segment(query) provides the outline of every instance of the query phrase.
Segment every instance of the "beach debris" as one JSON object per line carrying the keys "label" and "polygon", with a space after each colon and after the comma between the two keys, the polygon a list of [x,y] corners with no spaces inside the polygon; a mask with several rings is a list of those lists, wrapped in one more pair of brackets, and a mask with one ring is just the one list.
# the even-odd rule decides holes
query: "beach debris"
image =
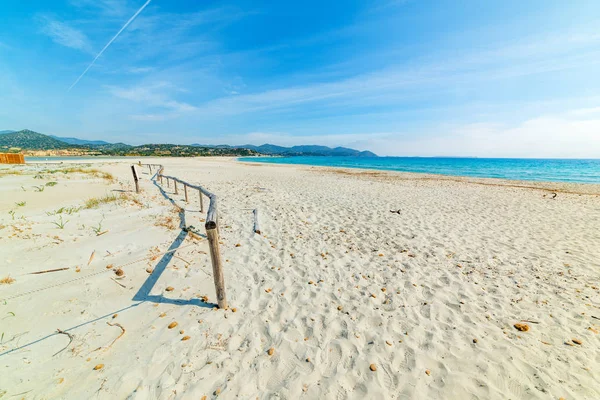
{"label": "beach debris", "polygon": [[431,371],[427,369],[425,372],[429,377],[431,375]]}
{"label": "beach debris", "polygon": [[15,279],[10,277],[10,275],[8,275],[8,276],[0,280],[0,284],[11,284],[16,281],[15,280]]}
{"label": "beach debris", "polygon": [[309,357],[307,357],[306,360],[306,362],[311,362],[311,358]]}
{"label": "beach debris", "polygon": [[93,250],[88,261],[87,265],[89,266],[94,258],[95,254],[95,250]]}
{"label": "beach debris", "polygon": [[46,273],[62,271],[70,269],[68,268],[70,267],[65,267],[63,268],[53,269],[41,271],[33,272],[29,274],[42,274]]}
{"label": "beach debris", "polygon": [[124,275],[124,271],[120,268],[118,268],[115,272],[116,276],[121,277],[125,276]]}
{"label": "beach debris", "polygon": [[266,294],[267,293],[270,293],[272,290],[272,288],[269,288],[265,289]]}
{"label": "beach debris", "polygon": [[180,334],[184,334],[184,330],[180,330],[179,334],[180,332]]}
{"label": "beach debris", "polygon": [[371,294],[372,299],[373,298],[374,298],[378,297],[374,294]]}
{"label": "beach debris", "polygon": [[387,289],[384,287],[380,289],[382,290],[381,291],[385,293]]}
{"label": "beach debris", "polygon": [[474,338],[473,341],[474,344],[478,343],[478,339],[476,338]]}
{"label": "beach debris", "polygon": [[515,325],[514,323],[514,328],[520,331],[525,332],[529,331],[530,328],[528,324],[522,323],[516,323]]}
{"label": "beach debris", "polygon": [[576,344],[581,345],[583,344],[582,340],[578,339],[574,339],[576,338],[572,339],[572,342]]}
{"label": "beach debris", "polygon": [[377,366],[374,364],[370,364],[370,370],[374,372],[377,371]]}
{"label": "beach debris", "polygon": [[175,290],[174,289],[174,288],[170,286],[169,286],[164,290],[168,292]]}
{"label": "beach debris", "polygon": [[95,370],[100,370],[104,368],[104,364],[98,364],[92,369]]}
{"label": "beach debris", "polygon": [[221,389],[219,388],[217,388],[214,393],[214,394],[218,396],[221,392]]}
{"label": "beach debris", "polygon": [[123,288],[125,288],[127,287],[116,280],[117,279],[111,278],[111,280],[115,282],[117,284]]}
{"label": "beach debris", "polygon": [[273,355],[275,350],[273,350],[275,349],[271,347],[267,352],[268,355],[271,356]]}
{"label": "beach debris", "polygon": [[119,315],[117,314],[115,314],[111,317],[114,319]]}
{"label": "beach debris", "polygon": [[343,308],[343,306],[339,305],[337,308],[338,311],[341,311]]}
{"label": "beach debris", "polygon": [[401,213],[401,209],[397,209],[399,210],[390,210],[390,212],[395,214],[399,214]]}
{"label": "beach debris", "polygon": [[314,281],[311,280],[307,283],[310,284],[312,284],[310,285],[314,284]]}
{"label": "beach debris", "polygon": [[233,313],[237,312],[237,308],[233,307],[235,308],[231,308],[231,310]]}
{"label": "beach debris", "polygon": [[152,274],[153,270],[152,268],[146,268],[146,272],[150,274]]}
{"label": "beach debris", "polygon": [[392,342],[388,341],[386,341],[386,343],[388,346],[392,346]]}
{"label": "beach debris", "polygon": [[81,270],[79,266],[77,266],[75,272],[79,273]]}
{"label": "beach debris", "polygon": [[71,344],[74,339],[73,335],[67,332],[57,328],[57,333],[65,335],[69,337],[69,343],[63,348],[54,354],[52,355],[54,356],[65,350]]}
{"label": "beach debris", "polygon": [[122,332],[115,338],[107,348],[107,349],[111,347],[116,341],[124,335],[126,331],[124,327],[121,324],[117,323],[112,324],[109,322],[107,322],[107,325],[112,326],[116,326],[120,328]]}
{"label": "beach debris", "polygon": [[192,337],[188,336],[183,336],[185,337],[182,337],[181,341],[186,341],[190,339]]}
{"label": "beach debris", "polygon": [[178,324],[178,323],[174,321],[175,322],[171,322],[168,326],[168,329],[172,329],[176,327]]}
{"label": "beach debris", "polygon": [[165,317],[167,314],[164,312],[163,312],[158,316],[161,318]]}
{"label": "beach debris", "polygon": [[235,244],[235,247],[241,247],[241,245],[242,244],[239,243]]}

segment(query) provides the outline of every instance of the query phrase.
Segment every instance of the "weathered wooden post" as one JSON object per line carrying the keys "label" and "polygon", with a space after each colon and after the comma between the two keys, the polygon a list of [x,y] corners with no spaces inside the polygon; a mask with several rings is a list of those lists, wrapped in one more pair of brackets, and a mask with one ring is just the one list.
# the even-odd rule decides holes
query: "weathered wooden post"
{"label": "weathered wooden post", "polygon": [[178,194],[177,184],[177,180],[174,179],[174,193],[177,194]]}
{"label": "weathered wooden post", "polygon": [[133,165],[131,165],[131,167],[135,184],[136,189],[136,193],[139,193],[139,187],[138,178],[135,170],[135,166]]}
{"label": "weathered wooden post", "polygon": [[202,197],[203,195],[201,191],[200,190],[198,191],[199,195],[200,211],[201,213],[204,212],[203,207],[203,197]]}
{"label": "weathered wooden post", "polygon": [[148,164],[149,172],[151,175],[152,171],[151,164]]}
{"label": "weathered wooden post", "polygon": [[190,202],[188,200],[188,195],[187,186],[184,182],[184,189],[185,197],[185,201],[186,203]]}
{"label": "weathered wooden post", "polygon": [[167,187],[170,187],[170,179],[171,178],[167,177]]}
{"label": "weathered wooden post", "polygon": [[227,309],[228,307],[226,297],[224,280],[222,267],[222,263],[219,246],[218,217],[216,207],[217,203],[217,199],[215,195],[210,196],[210,203],[205,225],[206,232],[208,240],[211,257],[214,281],[217,297],[218,307],[222,309]]}
{"label": "weathered wooden post", "polygon": [[261,231],[259,225],[258,213],[258,209],[254,209],[253,214],[254,212],[254,232],[260,235],[261,233]]}

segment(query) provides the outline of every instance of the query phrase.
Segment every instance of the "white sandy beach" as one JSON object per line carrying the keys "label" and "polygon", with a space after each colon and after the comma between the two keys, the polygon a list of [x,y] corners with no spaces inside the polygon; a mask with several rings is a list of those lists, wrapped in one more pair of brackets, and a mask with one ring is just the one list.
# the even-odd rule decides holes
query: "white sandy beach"
{"label": "white sandy beach", "polygon": [[[129,162],[104,160],[92,167],[114,175],[114,180],[75,171],[49,173],[47,169],[65,169],[66,165],[0,167],[0,279],[7,278],[0,291],[0,398],[13,399],[256,399],[600,399],[600,185],[543,184],[299,166],[252,164],[217,158],[160,159],[142,160],[165,165],[165,173],[202,186],[219,196],[220,230],[229,310],[214,310],[215,292],[207,243],[203,237],[193,238],[181,229],[180,215],[142,167],[141,194],[134,193]],[[185,225],[204,235],[204,215],[199,212],[197,192],[191,192],[189,205],[164,184],[163,189],[185,212]],[[261,236],[253,232],[253,209],[260,210]],[[115,201],[85,206],[87,199],[117,196]],[[526,324],[530,330],[520,332],[513,325]],[[31,272],[61,268],[66,270],[37,274]],[[125,276],[118,280],[114,270],[121,268]],[[163,253],[179,246],[177,253]]]}

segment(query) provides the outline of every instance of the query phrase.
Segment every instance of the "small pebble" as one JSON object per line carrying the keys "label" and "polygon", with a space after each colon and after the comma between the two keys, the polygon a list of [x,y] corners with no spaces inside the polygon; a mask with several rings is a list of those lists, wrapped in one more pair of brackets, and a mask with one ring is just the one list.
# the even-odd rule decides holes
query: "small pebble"
{"label": "small pebble", "polygon": [[105,364],[100,364],[96,365],[93,369],[94,370],[98,370],[103,369],[104,365]]}
{"label": "small pebble", "polygon": [[514,323],[514,328],[520,331],[525,332],[529,331],[530,328],[528,324],[522,323],[516,323],[515,325]]}
{"label": "small pebble", "polygon": [[181,340],[181,341],[185,341],[190,339],[190,336],[184,336]]}
{"label": "small pebble", "polygon": [[572,339],[573,343],[580,345],[584,344],[583,343],[580,339]]}
{"label": "small pebble", "polygon": [[426,370],[425,372],[429,377],[431,375],[431,371],[430,370]]}
{"label": "small pebble", "polygon": [[274,348],[270,348],[267,352],[269,356],[272,356],[274,353]]}
{"label": "small pebble", "polygon": [[375,371],[377,370],[377,366],[374,364],[370,364],[370,369],[371,371]]}
{"label": "small pebble", "polygon": [[175,290],[174,289],[174,288],[170,286],[169,286],[164,290],[168,292]]}
{"label": "small pebble", "polygon": [[233,307],[235,308],[233,308],[230,310],[234,313],[237,312],[237,308]]}
{"label": "small pebble", "polygon": [[478,343],[478,339],[474,338],[473,341],[473,343]]}
{"label": "small pebble", "polygon": [[176,327],[178,324],[177,322],[173,322],[168,325],[168,329],[172,329]]}

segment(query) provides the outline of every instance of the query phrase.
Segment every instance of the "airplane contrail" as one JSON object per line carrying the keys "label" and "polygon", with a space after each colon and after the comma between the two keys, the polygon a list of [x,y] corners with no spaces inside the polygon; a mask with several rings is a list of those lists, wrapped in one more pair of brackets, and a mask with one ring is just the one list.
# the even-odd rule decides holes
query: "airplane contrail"
{"label": "airplane contrail", "polygon": [[69,88],[68,93],[82,78],[95,63],[96,61],[103,53],[118,37],[130,24],[146,7],[152,0],[147,0],[145,4],[133,15],[117,33],[104,47],[96,56],[93,60],[83,72]]}

